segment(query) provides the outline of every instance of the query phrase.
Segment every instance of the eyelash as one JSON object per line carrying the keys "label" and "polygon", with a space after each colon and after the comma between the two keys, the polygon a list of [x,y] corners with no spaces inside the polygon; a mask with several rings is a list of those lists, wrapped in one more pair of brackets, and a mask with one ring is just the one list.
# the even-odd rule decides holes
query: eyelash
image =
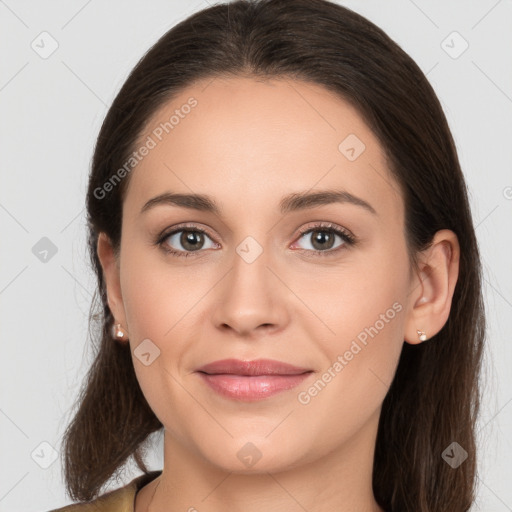
{"label": "eyelash", "polygon": [[[337,248],[323,251],[315,250],[302,250],[312,256],[329,256],[342,250],[345,245],[352,246],[356,244],[356,238],[346,230],[331,223],[318,223],[318,224],[299,230],[299,235],[298,239],[311,232],[320,231],[337,234],[345,243]],[[161,233],[155,241],[155,245],[159,246],[163,250],[170,255],[178,257],[188,257],[194,255],[194,252],[202,252],[200,251],[177,251],[170,248],[164,243],[166,239],[173,235],[182,231],[199,232],[206,235],[212,239],[209,233],[205,230],[194,225],[180,225],[176,227],[171,231]]]}

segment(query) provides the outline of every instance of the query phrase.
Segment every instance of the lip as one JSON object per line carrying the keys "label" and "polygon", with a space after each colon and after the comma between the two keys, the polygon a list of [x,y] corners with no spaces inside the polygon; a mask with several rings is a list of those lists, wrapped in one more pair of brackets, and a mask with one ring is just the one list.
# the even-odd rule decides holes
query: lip
{"label": "lip", "polygon": [[245,361],[237,359],[223,359],[205,365],[195,370],[209,374],[233,374],[245,376],[274,375],[296,375],[311,371],[311,369],[298,367],[284,362],[270,359],[259,359],[251,361]]}
{"label": "lip", "polygon": [[224,397],[242,401],[257,401],[296,387],[312,374],[313,370],[298,367],[280,361],[265,359],[250,361],[244,361],[233,359],[225,359],[204,365],[196,371],[203,381],[212,389]]}

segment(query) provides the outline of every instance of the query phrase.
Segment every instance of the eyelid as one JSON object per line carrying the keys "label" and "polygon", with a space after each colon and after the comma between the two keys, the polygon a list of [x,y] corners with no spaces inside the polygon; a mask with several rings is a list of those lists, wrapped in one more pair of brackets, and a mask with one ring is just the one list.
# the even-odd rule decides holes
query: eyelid
{"label": "eyelid", "polygon": [[214,241],[216,237],[213,236],[208,228],[206,228],[198,224],[192,223],[183,223],[175,225],[168,229],[164,229],[158,237],[163,240],[176,233],[177,232],[184,230],[198,231],[207,234]]}
{"label": "eyelid", "polygon": [[345,228],[334,223],[330,222],[317,221],[308,227],[303,227],[299,229],[299,238],[305,234],[315,230],[320,230],[324,229],[327,230],[331,229],[340,232],[354,243],[356,238],[351,231]]}

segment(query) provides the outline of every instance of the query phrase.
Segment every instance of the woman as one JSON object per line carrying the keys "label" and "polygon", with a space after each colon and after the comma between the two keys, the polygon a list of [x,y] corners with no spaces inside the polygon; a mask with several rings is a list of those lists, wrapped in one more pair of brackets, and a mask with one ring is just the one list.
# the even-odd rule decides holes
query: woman
{"label": "woman", "polygon": [[[93,500],[94,510],[175,511],[261,510],[462,512],[469,509],[474,499],[476,471],[475,421],[479,410],[479,376],[485,329],[480,260],[464,180],[448,124],[433,89],[412,59],[379,28],[355,12],[325,0],[241,0],[200,10],[165,34],[137,64],[110,108],[97,140],[87,198],[90,254],[97,274],[103,319],[98,353],[86,380],[76,414],[64,437],[64,466],[69,496],[81,502]],[[144,463],[144,440],[164,427],[164,469],[149,473]],[[100,489],[132,456],[144,474],[123,487],[100,497]],[[76,504],[70,510],[90,510]]]}

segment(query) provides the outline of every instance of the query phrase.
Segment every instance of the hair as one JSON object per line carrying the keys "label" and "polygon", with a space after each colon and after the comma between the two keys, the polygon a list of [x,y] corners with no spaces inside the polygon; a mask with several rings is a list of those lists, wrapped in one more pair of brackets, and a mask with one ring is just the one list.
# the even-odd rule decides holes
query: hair
{"label": "hair", "polygon": [[[465,184],[452,135],[438,98],[421,69],[384,31],[354,11],[326,0],[238,0],[203,9],[174,26],[153,45],[134,67],[109,109],[97,138],[87,192],[88,247],[98,284],[89,315],[89,334],[95,343],[95,357],[81,388],[74,415],[63,437],[63,459],[67,492],[75,500],[88,501],[96,497],[109,479],[133,457],[141,471],[149,473],[144,461],[145,442],[150,434],[164,427],[146,402],[136,377],[129,346],[113,342],[110,329],[114,319],[108,305],[104,279],[96,248],[100,231],[107,234],[117,255],[120,250],[123,199],[130,176],[126,177],[103,198],[96,192],[127,162],[141,134],[159,108],[196,81],[216,77],[253,77],[259,79],[290,79],[319,84],[354,106],[382,145],[391,174],[400,187],[405,207],[405,236],[412,269],[418,252],[428,248],[436,231],[446,228],[456,232],[460,246],[459,274],[448,319],[438,334],[418,345],[404,343],[394,378],[383,402],[377,433],[372,479],[375,499],[385,511],[444,512],[468,511],[475,498],[476,470],[475,427],[481,400],[480,374],[485,334],[485,316],[481,285],[481,263]],[[443,460],[442,453],[454,440],[468,452],[468,458],[455,470]],[[101,327],[92,333],[92,320],[99,315]]]}

